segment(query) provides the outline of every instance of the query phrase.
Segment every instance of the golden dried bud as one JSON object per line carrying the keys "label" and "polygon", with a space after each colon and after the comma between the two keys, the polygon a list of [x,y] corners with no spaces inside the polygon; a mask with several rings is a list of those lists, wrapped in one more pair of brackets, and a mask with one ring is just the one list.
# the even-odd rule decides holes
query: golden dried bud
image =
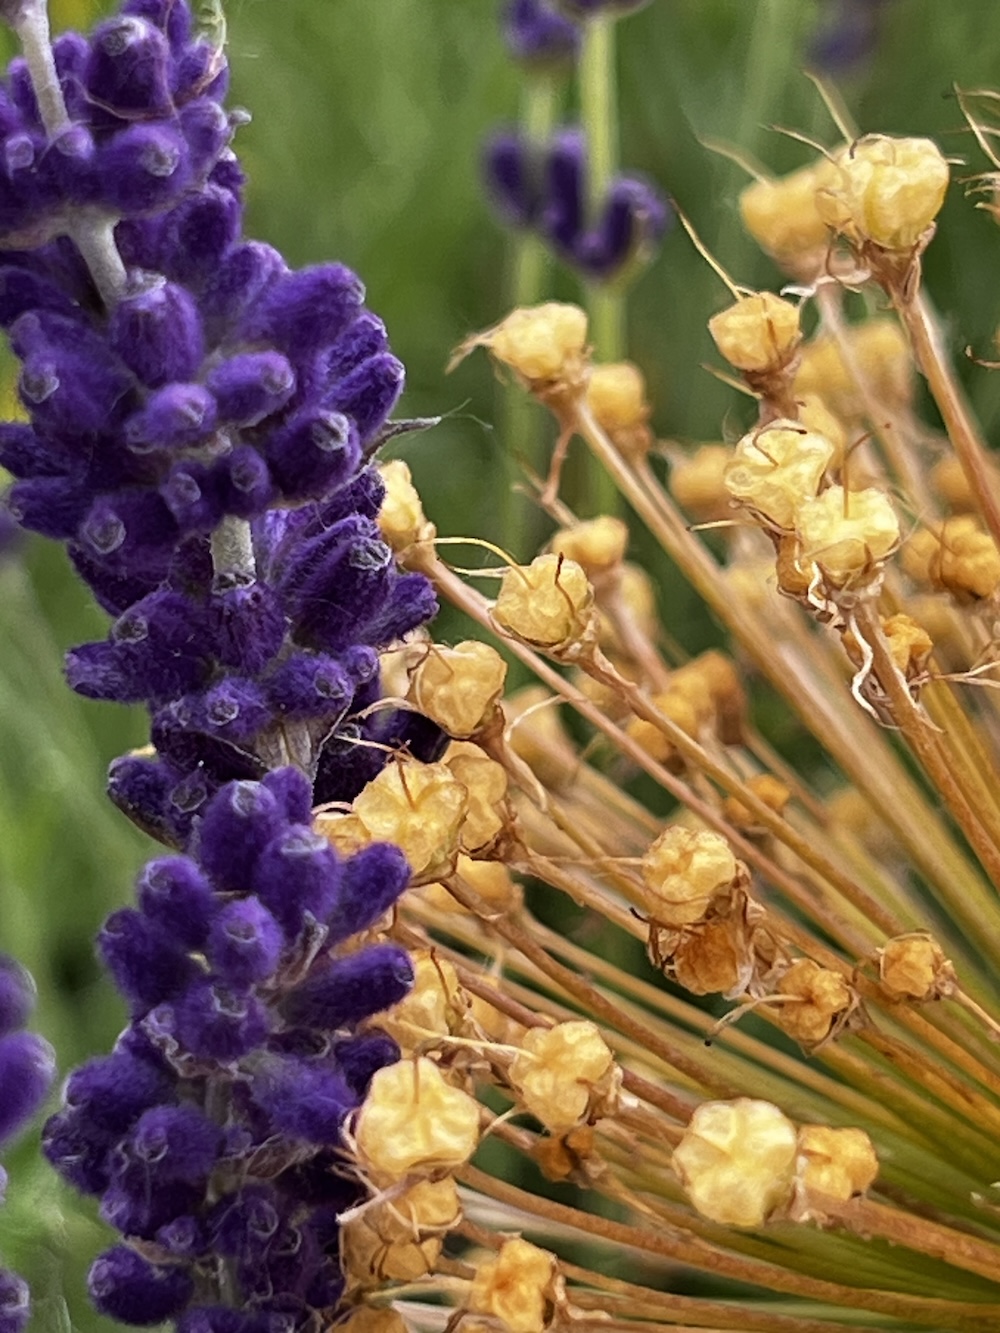
{"label": "golden dried bud", "polygon": [[732,1102],[708,1102],[698,1106],[673,1154],[673,1166],[693,1206],[703,1217],[727,1225],[758,1227],[791,1196],[797,1152],[797,1136],[794,1124],[772,1103],[740,1097]]}
{"label": "golden dried bud", "polygon": [[622,520],[611,516],[599,516],[593,519],[580,522],[556,532],[549,543],[552,552],[574,561],[581,566],[590,579],[621,565],[628,542],[628,527]]}
{"label": "golden dried bud", "polygon": [[907,251],[914,247],[940,211],[949,183],[949,166],[937,146],[926,138],[898,138],[872,134],[857,141],[837,157],[836,170],[829,184],[821,185],[816,196],[817,210],[828,226],[845,235],[854,244],[870,243],[890,251]]}
{"label": "golden dried bud", "polygon": [[410,953],[415,978],[411,990],[402,1000],[380,1016],[379,1025],[397,1041],[404,1053],[413,1055],[428,1039],[459,1033],[470,1006],[452,963],[431,951],[417,950]]}
{"label": "golden dried bud", "polygon": [[395,553],[399,553],[418,543],[432,541],[436,535],[436,528],[425,516],[420,497],[413,483],[409,467],[402,459],[396,459],[380,465],[379,472],[386,489],[378,517],[378,523],[383,539]]}
{"label": "golden dried bud", "polygon": [[[899,671],[909,680],[923,672],[934,646],[931,637],[923,627],[904,612],[881,620],[881,625],[892,660]],[[865,655],[852,632],[848,631],[842,637],[848,656],[859,667],[863,665]]]}
{"label": "golden dried bud", "polygon": [[509,1080],[528,1110],[553,1134],[562,1134],[593,1117],[613,1112],[621,1079],[621,1073],[609,1048],[595,1025],[587,1020],[572,1020],[547,1028],[533,1028],[526,1033],[508,1071]]}
{"label": "golden dried bud", "polygon": [[[785,783],[771,774],[763,773],[754,775],[748,778],[745,785],[776,814],[781,815],[791,796],[791,792]],[[727,796],[723,804],[723,811],[727,819],[739,828],[755,831],[760,827],[758,816],[736,796]]]}
{"label": "golden dried bud", "polygon": [[479,1104],[465,1092],[448,1084],[436,1063],[425,1057],[403,1060],[378,1070],[373,1077],[366,1098],[357,1114],[354,1133],[360,1164],[376,1184],[388,1186],[411,1174],[429,1177],[458,1168],[468,1161],[478,1145],[480,1120]]}
{"label": "golden dried bud", "polygon": [[641,862],[641,875],[647,891],[643,907],[653,921],[666,926],[679,927],[693,924],[703,919],[715,898],[728,892],[740,875],[740,866],[725,840],[717,834],[706,830],[693,831],[677,824],[667,828],[646,851]]}
{"label": "golden dried bud", "polygon": [[805,501],[815,497],[821,479],[835,452],[834,446],[826,439],[792,422],[778,421],[765,428],[750,432],[739,441],[725,472],[725,484],[732,497],[750,506],[781,528],[791,529],[794,525],[796,512]]}
{"label": "golden dried bud", "polygon": [[793,358],[801,340],[798,307],[765,290],[739,299],[731,306],[713,316],[708,323],[709,331],[721,355],[737,369],[752,374],[774,373],[785,368]]}
{"label": "golden dried bud", "polygon": [[878,1176],[879,1164],[874,1147],[867,1133],[857,1128],[835,1128],[819,1125],[804,1125],[799,1128],[798,1142],[797,1183],[810,1192],[815,1192],[829,1199],[844,1202],[868,1189]]}
{"label": "golden dried bud", "polygon": [[731,448],[723,444],[703,444],[687,457],[679,458],[674,462],[669,475],[669,488],[675,500],[698,521],[711,521],[727,517],[730,513],[730,495],[724,479],[732,456]]}
{"label": "golden dried bud", "polygon": [[950,993],[955,983],[954,968],[938,944],[929,935],[909,934],[888,940],[878,953],[880,980],[893,999],[926,1001],[939,998]]}
{"label": "golden dried bud", "polygon": [[822,967],[810,959],[798,959],[791,964],[778,983],[781,996],[794,997],[776,1006],[776,1020],[785,1032],[804,1046],[813,1046],[829,1037],[834,1028],[854,1006],[855,998],[851,988],[840,973]]}
{"label": "golden dried bud", "polygon": [[579,770],[579,756],[562,722],[557,697],[540,684],[523,688],[505,700],[504,708],[509,720],[509,743],[515,754],[525,761],[543,784],[557,790],[571,784]]}
{"label": "golden dried bud", "polygon": [[454,1179],[447,1177],[439,1181],[422,1180],[391,1200],[368,1209],[345,1224],[341,1232],[341,1263],[350,1288],[357,1290],[374,1289],[388,1280],[414,1281],[432,1271],[443,1248],[444,1234],[461,1221],[461,1209]]}
{"label": "golden dried bud", "polygon": [[580,379],[586,362],[587,336],[587,316],[579,306],[550,302],[535,306],[516,309],[494,328],[473,336],[459,350],[458,359],[476,346],[485,346],[496,358],[526,380],[533,389],[542,389],[554,382],[570,383]]}
{"label": "golden dried bud", "polygon": [[418,710],[437,723],[451,736],[461,738],[472,736],[490,720],[502,695],[507,671],[506,663],[493,647],[478,641],[464,641],[453,647],[431,644],[412,673],[408,697]]}
{"label": "golden dried bud", "polygon": [[592,622],[593,591],[582,566],[550,552],[537,557],[527,566],[516,566],[507,570],[503,577],[499,594],[493,609],[493,618],[502,629],[533,645],[550,650],[559,650],[579,642]]}
{"label": "golden dried bud", "polygon": [[545,1333],[553,1319],[553,1307],[560,1294],[558,1263],[554,1255],[520,1238],[512,1238],[504,1242],[496,1257],[479,1264],[468,1298],[469,1311],[498,1319],[509,1333]]}
{"label": "golden dried bud", "polygon": [[972,515],[960,514],[930,528],[914,532],[903,548],[902,561],[904,569],[911,577],[936,589],[949,592],[960,601],[967,602],[993,596],[1000,584],[1000,554],[992,538]]}
{"label": "golden dried bud", "polygon": [[508,823],[507,808],[508,776],[503,766],[488,756],[475,744],[458,742],[450,746],[444,761],[468,792],[468,809],[460,830],[460,844],[464,852],[472,854],[483,852],[494,844]]}
{"label": "golden dried bud", "polygon": [[801,558],[819,566],[828,581],[841,586],[870,571],[896,548],[900,539],[899,522],[888,495],[879,489],[869,488],[859,491],[845,491],[841,485],[831,485],[817,497],[807,500],[797,508],[794,519],[801,546]]}
{"label": "golden dried bud", "polygon": [[587,387],[586,401],[599,425],[613,438],[621,432],[645,426],[650,414],[644,377],[638,367],[628,362],[594,365]]}
{"label": "golden dried bud", "polygon": [[398,1312],[390,1308],[360,1306],[352,1311],[345,1321],[337,1326],[344,1333],[409,1333],[408,1326]]}
{"label": "golden dried bud", "polygon": [[947,455],[932,467],[929,478],[931,490],[935,495],[940,497],[953,512],[971,512],[977,508],[976,496],[970,485],[961,461],[953,455]]}
{"label": "golden dried bud", "polygon": [[739,202],[744,225],[752,237],[780,263],[797,270],[803,260],[816,263],[828,246],[828,229],[817,208],[816,191],[831,175],[831,165],[825,158],[816,162],[778,179],[756,181],[743,190]]}
{"label": "golden dried bud", "polygon": [[368,834],[368,841],[392,841],[401,848],[412,870],[412,883],[417,884],[446,877],[454,868],[459,848],[459,831],[468,810],[468,791],[444,763],[423,764],[409,760],[390,763],[366,786],[354,801],[353,812]]}
{"label": "golden dried bud", "polygon": [[753,974],[754,960],[741,917],[733,915],[702,922],[681,934],[668,959],[670,974],[677,983],[692,994],[701,995],[709,994],[738,995],[745,990]]}

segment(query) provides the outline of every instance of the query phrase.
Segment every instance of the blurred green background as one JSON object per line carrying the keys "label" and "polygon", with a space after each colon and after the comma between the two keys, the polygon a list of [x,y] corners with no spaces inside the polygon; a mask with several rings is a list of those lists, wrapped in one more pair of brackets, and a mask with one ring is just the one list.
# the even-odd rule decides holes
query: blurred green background
{"label": "blurred green background", "polygon": [[[516,119],[523,79],[506,58],[497,30],[498,0],[234,0],[227,8],[235,101],[254,113],[237,144],[250,176],[247,231],[280,247],[295,265],[336,257],[357,268],[410,373],[404,413],[445,415],[441,426],[401,447],[440,531],[519,541],[498,527],[520,442],[502,439],[503,391],[481,354],[444,378],[449,351],[471,331],[493,323],[509,306],[510,244],[484,202],[477,173],[481,138],[492,127]],[[0,944],[32,968],[40,989],[38,1024],[55,1043],[63,1071],[111,1044],[123,1011],[96,968],[90,942],[103,915],[128,899],[133,872],[151,850],[102,797],[106,764],[116,754],[145,740],[143,716],[75,699],[61,681],[61,654],[68,645],[104,634],[103,618],[69,577],[62,554],[31,540],[0,564]],[[701,143],[721,138],[783,171],[806,161],[809,151],[770,127],[786,126],[833,143],[837,135],[802,65],[823,0],[656,0],[619,26],[623,162],[652,176],[678,199],[711,249],[740,282],[775,286],[780,279],[740,233],[736,203],[744,173]],[[860,129],[935,135],[948,153],[967,157],[969,175],[986,167],[962,124],[952,85],[982,87],[997,79],[1000,13],[996,0],[889,0],[877,49],[837,85]],[[683,440],[714,439],[748,421],[748,403],[698,367],[715,359],[704,324],[727,294],[680,230],[673,231],[630,299],[630,355],[648,373],[659,434]],[[3,1257],[30,1277],[36,1290],[35,1329],[102,1328],[82,1296],[86,1263],[108,1239],[92,1208],[61,1189],[37,1162],[37,1132],[7,1155],[13,1183],[0,1223]],[[967,343],[991,356],[1000,231],[955,187],[928,259],[926,276],[989,434],[996,432],[1000,379],[960,356]],[[714,628],[669,570],[657,565],[665,625],[692,650],[713,639]],[[51,0],[55,26],[87,26],[112,7],[87,0]],[[551,291],[573,297],[573,278],[553,266]],[[565,119],[574,113],[574,90],[566,86]]]}

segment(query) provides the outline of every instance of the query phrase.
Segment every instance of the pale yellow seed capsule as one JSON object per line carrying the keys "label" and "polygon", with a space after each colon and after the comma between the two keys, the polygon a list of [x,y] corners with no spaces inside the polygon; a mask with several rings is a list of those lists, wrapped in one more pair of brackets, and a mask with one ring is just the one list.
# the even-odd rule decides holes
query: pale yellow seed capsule
{"label": "pale yellow seed capsule", "polygon": [[725,486],[732,497],[750,506],[779,527],[789,529],[794,525],[796,512],[805,501],[815,497],[821,479],[836,451],[830,441],[793,423],[779,421],[764,429],[752,431],[740,440],[725,471]]}
{"label": "pale yellow seed capsule", "polygon": [[[912,679],[924,671],[933,648],[933,641],[925,629],[904,612],[881,620],[881,624],[891,658],[896,667],[908,679]],[[865,659],[863,650],[852,632],[848,631],[841,636],[848,655],[857,666],[862,666]]]}
{"label": "pale yellow seed capsule", "polygon": [[[696,701],[684,691],[669,689],[654,696],[652,700],[660,714],[694,739],[698,737],[702,720],[699,715]],[[659,727],[643,718],[632,718],[626,726],[627,734],[652,758],[661,764],[675,757],[675,745]]]}
{"label": "pale yellow seed capsule", "polygon": [[774,1105],[764,1101],[740,1098],[730,1102],[707,1102],[697,1108],[673,1154],[673,1166],[694,1208],[705,1218],[727,1225],[758,1227],[791,1196],[797,1151],[796,1126]]}
{"label": "pale yellow seed capsule", "polygon": [[510,1082],[529,1111],[553,1134],[563,1134],[595,1115],[608,1114],[614,1107],[622,1077],[612,1053],[595,1025],[587,1020],[570,1020],[548,1029],[534,1028],[527,1032],[507,1072]]}
{"label": "pale yellow seed capsule", "polygon": [[801,340],[799,313],[798,307],[769,292],[763,291],[742,298],[710,319],[708,329],[721,355],[738,370],[754,375],[779,372],[791,362]]}
{"label": "pale yellow seed capsule", "polygon": [[393,1309],[361,1306],[355,1309],[343,1323],[337,1325],[338,1332],[343,1329],[343,1333],[409,1333],[408,1327],[400,1314]]}
{"label": "pale yellow seed capsule", "polygon": [[417,950],[410,954],[414,973],[414,984],[406,997],[379,1017],[379,1025],[397,1041],[405,1054],[414,1054],[427,1040],[460,1032],[469,1007],[468,998],[461,986],[456,971],[450,962],[429,951]]}
{"label": "pale yellow seed capsule", "polygon": [[314,816],[314,828],[319,835],[325,838],[339,855],[347,859],[369,845],[375,840],[363,823],[355,814],[336,811],[324,811]]}
{"label": "pale yellow seed capsule", "polygon": [[888,316],[867,319],[849,329],[849,337],[855,356],[877,402],[890,406],[903,406],[912,402],[914,383],[914,362],[905,333],[896,320]]}
{"label": "pale yellow seed capsule", "polygon": [[[745,785],[776,814],[781,814],[791,797],[790,791],[786,784],[771,774],[764,773],[751,776]],[[732,795],[725,797],[723,811],[727,819],[741,829],[755,832],[761,827],[758,816],[736,796]]]}
{"label": "pale yellow seed capsule", "polygon": [[795,526],[800,540],[802,560],[817,564],[829,582],[842,585],[871,570],[895,549],[900,540],[899,522],[888,495],[876,488],[847,492],[839,485],[831,485],[820,495],[801,504],[795,514]]}
{"label": "pale yellow seed capsule", "polygon": [[923,1001],[939,998],[950,992],[954,985],[955,975],[953,966],[937,943],[928,935],[910,934],[888,940],[879,952],[879,973],[881,982],[892,998],[900,1000],[909,999]]}
{"label": "pale yellow seed capsule", "polygon": [[667,962],[670,974],[679,985],[695,995],[720,994],[727,996],[739,994],[745,990],[753,974],[754,959],[741,918],[737,916],[727,916],[698,924],[695,928],[681,932]]}
{"label": "pale yellow seed capsule", "polygon": [[557,1260],[554,1255],[520,1238],[512,1238],[504,1242],[496,1257],[479,1264],[468,1296],[468,1307],[473,1313],[490,1316],[501,1321],[502,1327],[512,1333],[544,1333],[552,1321],[554,1304],[560,1288]]}
{"label": "pale yellow seed capsule", "polygon": [[818,262],[828,246],[828,229],[816,206],[816,190],[831,174],[831,165],[825,158],[783,177],[757,181],[745,188],[740,196],[739,204],[744,226],[754,239],[780,262],[796,270],[802,262]]}
{"label": "pale yellow seed capsule", "polygon": [[800,958],[791,964],[778,983],[779,994],[795,998],[781,1004],[777,1011],[777,1020],[784,1031],[804,1046],[813,1046],[829,1037],[835,1026],[853,1007],[854,997],[849,985],[840,973],[823,968],[812,960]]}
{"label": "pale yellow seed capsule", "polygon": [[459,855],[458,874],[490,908],[499,912],[515,910],[522,902],[522,893],[520,886],[513,878],[510,871],[502,862],[494,861],[473,860],[466,856]]}
{"label": "pale yellow seed capsule", "polygon": [[560,530],[553,536],[549,544],[552,552],[574,561],[581,566],[589,578],[594,578],[621,564],[628,542],[628,527],[621,519],[605,515],[581,522]]}
{"label": "pale yellow seed capsule", "polygon": [[1000,583],[1000,554],[991,536],[982,529],[977,519],[973,515],[960,514],[928,529],[913,533],[903,549],[903,567],[910,576],[937,589],[949,592],[961,601],[973,601],[994,595]]}
{"label": "pale yellow seed capsule", "polygon": [[586,401],[598,423],[611,435],[646,425],[651,409],[647,401],[645,381],[641,371],[631,362],[594,365],[587,386]]}
{"label": "pale yellow seed capsule", "polygon": [[535,558],[530,565],[510,568],[504,574],[499,595],[493,609],[493,618],[502,629],[536,646],[553,650],[561,649],[579,641],[591,624],[593,613],[593,591],[584,571],[577,562],[549,553]]}
{"label": "pale yellow seed capsule", "polygon": [[870,243],[893,252],[912,250],[941,209],[949,182],[949,165],[935,144],[929,139],[870,135],[859,140],[837,157],[835,175],[829,184],[820,185],[816,197],[817,210],[826,223],[856,244]]}
{"label": "pale yellow seed capsule", "polygon": [[799,1128],[798,1142],[797,1183],[807,1190],[841,1202],[863,1193],[872,1185],[878,1174],[879,1162],[873,1145],[867,1133],[858,1128],[835,1128],[819,1125],[804,1125]]}
{"label": "pale yellow seed capsule", "polygon": [[848,433],[841,421],[828,407],[822,398],[814,394],[804,394],[799,399],[799,418],[802,424],[808,431],[820,435],[829,440],[834,450],[830,466],[837,469],[842,465],[848,442]]}
{"label": "pale yellow seed capsule", "polygon": [[460,830],[460,845],[466,853],[484,853],[495,843],[510,822],[507,803],[508,780],[506,770],[474,744],[458,742],[450,746],[444,761],[468,792],[468,808]]}
{"label": "pale yellow seed capsule", "polygon": [[725,444],[706,444],[700,446],[690,455],[674,462],[669,475],[669,488],[675,500],[698,521],[713,521],[731,516],[730,495],[726,485],[726,473],[732,457],[732,450]]}
{"label": "pale yellow seed capsule", "polygon": [[454,1178],[447,1177],[439,1181],[420,1181],[400,1195],[366,1210],[343,1227],[341,1233],[341,1262],[350,1287],[363,1290],[382,1285],[387,1280],[414,1281],[432,1271],[442,1251],[445,1233],[461,1220],[461,1210]]}
{"label": "pale yellow seed capsule", "polygon": [[526,686],[504,701],[505,714],[509,720],[508,736],[511,747],[517,756],[525,761],[543,784],[557,791],[571,784],[579,772],[579,757],[563,725],[557,698],[541,685]]}
{"label": "pale yellow seed capsule", "polygon": [[950,509],[957,512],[975,511],[977,504],[975,494],[970,486],[960,460],[952,455],[948,455],[935,464],[930,473],[930,485],[934,494],[942,498]]}
{"label": "pale yellow seed capsule", "polygon": [[587,317],[583,310],[573,305],[550,302],[536,306],[517,309],[493,329],[476,337],[472,344],[485,345],[496,358],[532,384],[572,379],[578,376],[584,363],[587,340]]}
{"label": "pale yellow seed capsule", "polygon": [[384,540],[397,554],[419,543],[432,541],[436,534],[436,527],[426,519],[422,506],[421,499],[413,483],[410,469],[403,460],[399,459],[380,464],[379,472],[386,489],[378,517],[378,524]]}
{"label": "pale yellow seed capsule", "polygon": [[388,1186],[411,1174],[426,1177],[453,1170],[465,1164],[478,1146],[480,1117],[478,1104],[471,1096],[446,1082],[437,1064],[425,1057],[403,1060],[377,1070],[355,1121],[354,1136],[361,1165],[377,1185]]}
{"label": "pale yellow seed capsule", "polygon": [[444,763],[422,764],[415,761],[389,763],[355,798],[353,811],[372,841],[392,841],[400,847],[410,865],[414,884],[443,878],[452,872],[459,851],[459,832],[468,810],[468,791]]}
{"label": "pale yellow seed capsule", "polygon": [[465,738],[473,735],[489,722],[503,693],[507,667],[499,653],[489,645],[478,641],[465,641],[453,646],[431,645],[412,673],[408,697],[418,710],[434,721],[453,737]]}
{"label": "pale yellow seed capsule", "polygon": [[641,861],[641,875],[647,891],[643,907],[655,922],[668,926],[679,927],[693,924],[703,919],[714,899],[731,888],[739,876],[739,864],[723,837],[706,830],[692,830],[676,825],[666,829],[647,850]]}

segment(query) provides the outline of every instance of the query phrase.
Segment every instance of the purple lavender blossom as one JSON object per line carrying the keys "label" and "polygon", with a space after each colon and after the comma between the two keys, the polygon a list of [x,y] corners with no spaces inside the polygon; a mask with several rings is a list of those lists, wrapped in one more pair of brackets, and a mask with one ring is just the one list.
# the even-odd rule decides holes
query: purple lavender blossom
{"label": "purple lavender blossom", "polygon": [[[0,463],[16,477],[8,505],[23,526],[66,543],[75,568],[114,619],[107,641],[79,646],[67,656],[70,686],[90,698],[147,704],[157,757],[121,760],[111,771],[112,798],[140,825],[171,846],[185,847],[195,813],[223,782],[257,776],[291,759],[316,781],[316,800],[349,799],[371,773],[370,748],[357,772],[344,772],[344,746],[357,755],[367,740],[432,752],[439,739],[418,718],[382,713],[356,724],[351,717],[378,698],[377,651],[430,618],[436,605],[425,578],[398,572],[374,522],[383,491],[371,463],[405,376],[355,274],[337,263],[292,272],[275,250],[242,237],[241,171],[229,145],[239,120],[221,109],[228,76],[222,52],[195,34],[187,0],[126,0],[120,12],[87,38],[68,33],[53,47],[67,119],[57,134],[46,133],[23,59],[14,61],[0,93],[0,155],[9,166],[0,188],[0,320],[22,365],[18,390],[31,421],[0,426]],[[124,265],[111,294],[80,256],[80,221],[113,224],[113,257]]]}
{"label": "purple lavender blossom", "polygon": [[645,6],[649,0],[559,0],[562,8],[571,14],[585,18],[596,16],[603,13],[617,15],[624,15],[635,11]]}
{"label": "purple lavender blossom", "polygon": [[101,1314],[141,1326],[175,1318],[180,1330],[272,1327],[267,1318],[282,1316],[294,1330],[334,1318],[344,1285],[339,1267],[337,1215],[358,1201],[359,1185],[333,1167],[344,1119],[359,1105],[374,1071],[399,1057],[395,1043],[366,1022],[402,998],[412,984],[411,960],[394,944],[359,945],[357,938],[388,910],[408,883],[409,869],[398,848],[380,843],[342,861],[308,823],[312,794],[305,775],[291,768],[272,772],[261,782],[228,783],[202,808],[189,856],[164,857],[145,866],[137,885],[137,907],[114,912],[100,933],[99,947],[132,1015],[113,1052],[74,1071],[66,1084],[63,1107],[45,1127],[44,1148],[49,1160],[78,1189],[100,1198],[101,1215],[125,1238],[96,1260],[90,1274],[90,1294]]}
{"label": "purple lavender blossom", "polygon": [[[23,1030],[33,1008],[35,992],[32,978],[17,962],[0,954],[0,1145],[14,1136],[38,1110],[50,1088],[55,1072],[54,1052],[43,1038]],[[17,1275],[0,1268],[0,1333],[22,1333],[30,1316],[30,1302],[27,1284]],[[0,1166],[0,1204],[3,1200],[6,1175]]]}
{"label": "purple lavender blossom", "polygon": [[593,281],[613,281],[636,260],[647,259],[669,224],[670,210],[653,183],[637,176],[616,176],[595,216],[591,216],[587,202],[587,151],[584,133],[573,128],[559,131],[540,152],[516,132],[506,131],[490,139],[484,157],[484,174],[498,212],[507,222],[538,232],[565,262]]}
{"label": "purple lavender blossom", "polygon": [[810,58],[818,68],[838,72],[846,71],[858,65],[873,52],[878,41],[883,13],[889,0],[828,0],[824,6],[820,27],[810,46]]}
{"label": "purple lavender blossom", "polygon": [[509,52],[513,58],[533,66],[552,66],[571,60],[578,54],[582,36],[579,26],[543,0],[507,0],[503,8],[501,19],[502,30]]}

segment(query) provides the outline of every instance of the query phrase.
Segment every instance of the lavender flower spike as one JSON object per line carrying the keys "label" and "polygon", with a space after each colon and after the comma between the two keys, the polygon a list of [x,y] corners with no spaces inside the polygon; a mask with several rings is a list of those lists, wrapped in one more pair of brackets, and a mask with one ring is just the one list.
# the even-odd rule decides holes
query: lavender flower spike
{"label": "lavender flower spike", "polygon": [[547,68],[572,59],[578,54],[582,36],[579,26],[544,0],[507,0],[502,11],[502,31],[511,56],[530,66]]}
{"label": "lavender flower spike", "polygon": [[[34,986],[29,974],[12,959],[0,954],[0,1145],[17,1133],[39,1108],[51,1085],[55,1070],[54,1054],[49,1044],[40,1037],[22,1030],[34,1006]],[[15,1274],[0,1267],[0,1333],[22,1333],[30,1314],[30,1302],[27,1284]],[[6,1175],[0,1166],[0,1203],[6,1184]]]}
{"label": "lavender flower spike", "polygon": [[259,1328],[281,1315],[294,1330],[334,1318],[343,1287],[339,1263],[337,1215],[357,1203],[361,1186],[333,1168],[344,1119],[359,1104],[376,1069],[399,1058],[396,1045],[367,1022],[405,996],[414,978],[407,953],[392,944],[361,945],[356,938],[391,907],[408,882],[409,869],[398,848],[375,844],[343,862],[308,823],[311,794],[303,774],[285,768],[258,782],[229,783],[211,799],[197,823],[193,854],[150,862],[138,881],[138,907],[115,912],[102,930],[98,947],[131,1009],[131,1021],[112,1054],[76,1070],[66,1084],[63,1109],[45,1126],[46,1156],[73,1185],[101,1199],[101,1215],[124,1236],[92,1265],[89,1291],[101,1314],[141,1326],[175,1318],[179,1328]]}

